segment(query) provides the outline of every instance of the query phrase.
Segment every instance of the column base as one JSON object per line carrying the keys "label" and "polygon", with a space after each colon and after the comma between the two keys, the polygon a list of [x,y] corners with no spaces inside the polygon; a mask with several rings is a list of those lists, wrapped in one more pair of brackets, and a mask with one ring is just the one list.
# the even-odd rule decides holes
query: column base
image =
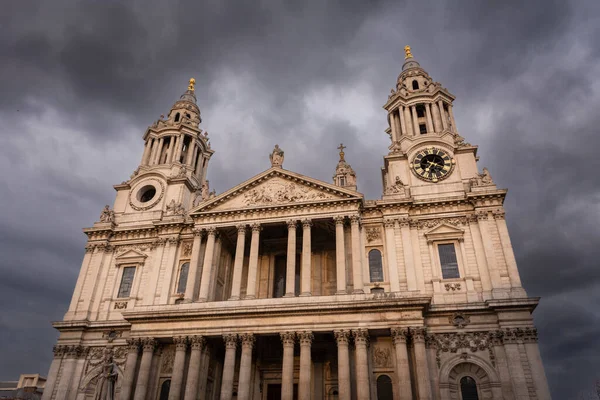
{"label": "column base", "polygon": [[232,296],[227,300],[232,301],[234,301],[241,300],[240,296]]}
{"label": "column base", "polygon": [[198,298],[197,302],[207,302],[207,299],[205,298]]}
{"label": "column base", "polygon": [[305,297],[312,296],[311,292],[304,292],[299,295],[301,297]]}
{"label": "column base", "polygon": [[338,291],[334,294],[339,295],[344,295],[348,294],[346,290],[342,290],[344,291]]}
{"label": "column base", "polygon": [[296,293],[287,293],[282,297],[287,298],[292,297],[296,297],[295,294]]}
{"label": "column base", "polygon": [[353,294],[363,294],[365,293],[363,289],[354,289],[353,292]]}
{"label": "column base", "polygon": [[246,300],[249,300],[256,299],[256,296],[252,295],[247,295],[243,298]]}

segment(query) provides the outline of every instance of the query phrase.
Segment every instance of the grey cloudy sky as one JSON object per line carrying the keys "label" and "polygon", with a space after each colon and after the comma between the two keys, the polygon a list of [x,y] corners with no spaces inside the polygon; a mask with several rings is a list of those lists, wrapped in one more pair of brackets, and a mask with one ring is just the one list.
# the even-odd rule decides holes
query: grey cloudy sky
{"label": "grey cloudy sky", "polygon": [[387,153],[386,116],[382,107],[401,69],[404,44],[413,46],[413,54],[430,75],[457,96],[454,108],[459,131],[469,142],[480,145],[480,168],[487,166],[499,186],[508,188],[507,218],[523,281],[530,295],[543,297],[534,317],[540,332],[540,345],[554,399],[570,399],[582,391],[591,392],[600,374],[600,184],[600,79],[600,1],[331,1],[311,0],[290,2],[205,0],[199,1],[3,1],[0,21],[0,272],[0,379],[16,379],[19,373],[47,373],[56,335],[49,321],[61,319],[68,306],[86,243],[80,228],[93,225],[102,207],[114,201],[112,185],[127,179],[140,160],[145,128],[167,110],[185,89],[189,78],[196,77],[198,102],[215,152],[209,167],[210,185],[220,193],[270,166],[267,155],[276,142],[286,151],[285,168],[330,182],[337,159],[337,144],[345,142],[347,159],[358,173],[359,189],[370,198],[380,197],[382,156]]}

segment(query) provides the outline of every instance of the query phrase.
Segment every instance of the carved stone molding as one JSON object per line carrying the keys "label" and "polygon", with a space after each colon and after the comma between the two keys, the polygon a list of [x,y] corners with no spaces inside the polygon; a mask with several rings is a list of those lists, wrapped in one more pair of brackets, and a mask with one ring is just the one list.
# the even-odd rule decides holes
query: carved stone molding
{"label": "carved stone molding", "polygon": [[390,349],[386,347],[382,347],[376,346],[373,350],[373,362],[375,367],[388,368],[392,366],[392,362]]}
{"label": "carved stone molding", "polygon": [[457,283],[446,283],[444,286],[446,291],[453,291],[451,292],[457,291],[461,291],[461,283],[455,282]]}
{"label": "carved stone molding", "polygon": [[114,304],[114,309],[127,309],[128,302],[126,301],[116,301]]}
{"label": "carved stone molding", "polygon": [[123,245],[115,246],[115,248],[117,253],[123,253],[127,251],[132,250],[143,252],[147,251],[148,250],[152,247],[152,243],[141,243],[139,244]]}
{"label": "carved stone molding", "polygon": [[243,235],[245,234],[247,229],[247,225],[245,224],[239,224],[235,226],[238,232],[238,235]]}
{"label": "carved stone molding", "polygon": [[383,221],[383,223],[385,228],[394,228],[396,223],[396,220],[394,219],[387,219]]}
{"label": "carved stone molding", "polygon": [[410,225],[410,218],[406,217],[400,217],[402,218],[398,218],[398,223],[401,228],[404,227],[409,227]]}
{"label": "carved stone molding", "polygon": [[447,352],[454,353],[459,353],[460,350],[465,349],[472,351],[470,352],[484,351],[488,351],[493,365],[495,366],[495,359],[490,339],[490,332],[480,332],[449,333],[432,334],[428,335],[432,341],[435,341],[436,355],[436,360],[439,368],[441,361],[441,353]]}
{"label": "carved stone molding", "polygon": [[173,372],[173,368],[175,356],[175,352],[173,348],[172,347],[164,350],[161,357],[161,372],[166,374],[170,374]]}
{"label": "carved stone molding", "polygon": [[469,324],[470,322],[470,318],[469,316],[459,312],[455,313],[449,317],[449,322],[458,328],[463,328]]}
{"label": "carved stone molding", "polygon": [[407,339],[409,335],[409,331],[407,328],[403,328],[393,327],[391,330],[392,339],[394,343],[395,344],[402,343],[406,343]]}
{"label": "carved stone molding", "polygon": [[128,352],[134,351],[137,352],[139,351],[140,343],[139,339],[135,338],[128,338],[130,339],[126,339],[126,347]]}
{"label": "carved stone molding", "polygon": [[329,200],[335,198],[332,194],[301,185],[282,179],[271,179],[270,181],[263,184],[260,187],[251,189],[244,193],[243,206],[268,206],[293,203],[325,200]]}
{"label": "carved stone molding", "polygon": [[440,218],[424,220],[420,220],[417,222],[420,229],[430,229],[442,224],[447,224],[457,226],[467,224],[467,218],[463,216],[458,217]]}
{"label": "carved stone molding", "polygon": [[381,232],[379,228],[367,228],[366,231],[366,237],[368,242],[371,242],[377,240],[381,238]]}
{"label": "carved stone molding", "polygon": [[369,337],[368,330],[364,329],[356,329],[358,330],[353,330],[352,333],[354,340],[355,345],[361,344],[366,345],[370,344],[369,343]]}
{"label": "carved stone molding", "polygon": [[110,343],[114,341],[114,339],[120,338],[122,335],[123,331],[119,330],[111,330],[107,331],[104,331],[102,335],[103,339],[105,339]]}
{"label": "carved stone molding", "polygon": [[207,228],[206,227],[206,231],[209,236],[216,236],[217,232],[217,228],[212,226]]}
{"label": "carved stone molding", "polygon": [[505,219],[505,211],[501,209],[496,209],[498,210],[493,210],[492,212],[494,219],[498,220],[502,220]]}
{"label": "carved stone molding", "polygon": [[195,335],[197,336],[191,336],[189,337],[189,341],[191,349],[202,350],[206,344],[206,340],[203,336],[199,335]]}
{"label": "carved stone molding", "polygon": [[523,342],[524,343],[536,343],[538,339],[537,334],[537,329],[533,328],[506,328],[502,330],[503,334],[502,336],[504,344],[510,344]]}
{"label": "carved stone molding", "polygon": [[165,245],[167,241],[166,238],[163,237],[155,239],[152,243],[151,248],[160,247]]}
{"label": "carved stone molding", "polygon": [[289,332],[284,332],[280,333],[281,340],[284,346],[293,346],[296,338],[296,336],[295,332],[291,332],[287,331]]}
{"label": "carved stone molding", "polygon": [[238,335],[236,334],[224,334],[223,337],[224,343],[225,341],[226,348],[234,348],[237,346],[238,340]]}
{"label": "carved stone molding", "polygon": [[342,344],[346,344],[346,346],[349,342],[350,336],[350,331],[342,330],[338,330],[333,332],[337,343],[338,345]]}
{"label": "carved stone molding", "polygon": [[239,335],[242,346],[243,347],[248,347],[252,348],[254,346],[255,342],[255,335],[251,333],[244,333]]}
{"label": "carved stone molding", "polygon": [[309,346],[311,345],[313,340],[314,340],[314,336],[312,332],[308,331],[304,331],[302,332],[298,332],[297,335],[301,346]]}
{"label": "carved stone molding", "polygon": [[192,242],[184,242],[182,245],[182,256],[185,257],[190,257],[192,253],[192,250],[193,246]]}
{"label": "carved stone molding", "polygon": [[173,246],[178,244],[180,239],[176,236],[171,236],[167,238],[169,245]]}
{"label": "carved stone molding", "polygon": [[204,235],[204,231],[202,229],[198,228],[193,228],[192,231],[194,237],[198,237],[198,236],[202,237]]}
{"label": "carved stone molding", "polygon": [[187,349],[188,339],[186,336],[179,336],[177,337],[173,337],[173,341],[175,345],[177,351],[184,351]]}
{"label": "carved stone molding", "polygon": [[488,211],[487,211],[480,210],[475,212],[475,217],[476,215],[477,220],[487,220],[488,218]]}

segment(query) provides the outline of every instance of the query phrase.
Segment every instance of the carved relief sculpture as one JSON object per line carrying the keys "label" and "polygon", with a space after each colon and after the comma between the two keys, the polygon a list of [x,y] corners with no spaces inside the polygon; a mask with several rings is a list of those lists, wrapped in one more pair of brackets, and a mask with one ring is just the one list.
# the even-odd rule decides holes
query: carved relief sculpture
{"label": "carved relief sculpture", "polygon": [[115,221],[115,216],[114,211],[110,209],[109,205],[106,205],[102,211],[99,220],[102,223],[110,223]]}

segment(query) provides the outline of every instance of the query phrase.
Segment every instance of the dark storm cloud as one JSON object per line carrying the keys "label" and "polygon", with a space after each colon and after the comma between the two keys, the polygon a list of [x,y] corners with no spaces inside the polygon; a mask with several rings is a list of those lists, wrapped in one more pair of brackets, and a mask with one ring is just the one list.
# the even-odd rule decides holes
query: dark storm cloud
{"label": "dark storm cloud", "polygon": [[413,2],[321,1],[274,4],[268,1],[147,2],[139,1],[11,2],[0,16],[0,118],[2,125],[0,213],[0,304],[1,378],[15,378],[19,372],[47,372],[55,335],[47,320],[59,320],[67,308],[83,254],[84,239],[80,229],[93,223],[104,204],[111,204],[115,196],[110,186],[127,179],[140,160],[144,128],[167,110],[184,90],[189,76],[197,79],[197,97],[215,154],[208,172],[211,186],[222,192],[268,167],[267,155],[276,142],[286,151],[285,168],[330,182],[337,159],[337,145],[347,144],[346,157],[358,174],[359,188],[370,198],[380,197],[382,156],[388,152],[383,104],[401,69],[403,45],[411,44],[416,57],[429,74],[458,97],[454,107],[459,131],[469,142],[480,145],[481,167],[488,166],[497,184],[510,189],[506,204],[508,222],[524,285],[530,295],[544,297],[534,316],[540,331],[542,353],[555,399],[571,398],[581,390],[590,391],[600,365],[600,314],[600,271],[597,267],[600,206],[598,140],[600,89],[595,78],[600,72],[598,5],[591,1],[509,1]]}

